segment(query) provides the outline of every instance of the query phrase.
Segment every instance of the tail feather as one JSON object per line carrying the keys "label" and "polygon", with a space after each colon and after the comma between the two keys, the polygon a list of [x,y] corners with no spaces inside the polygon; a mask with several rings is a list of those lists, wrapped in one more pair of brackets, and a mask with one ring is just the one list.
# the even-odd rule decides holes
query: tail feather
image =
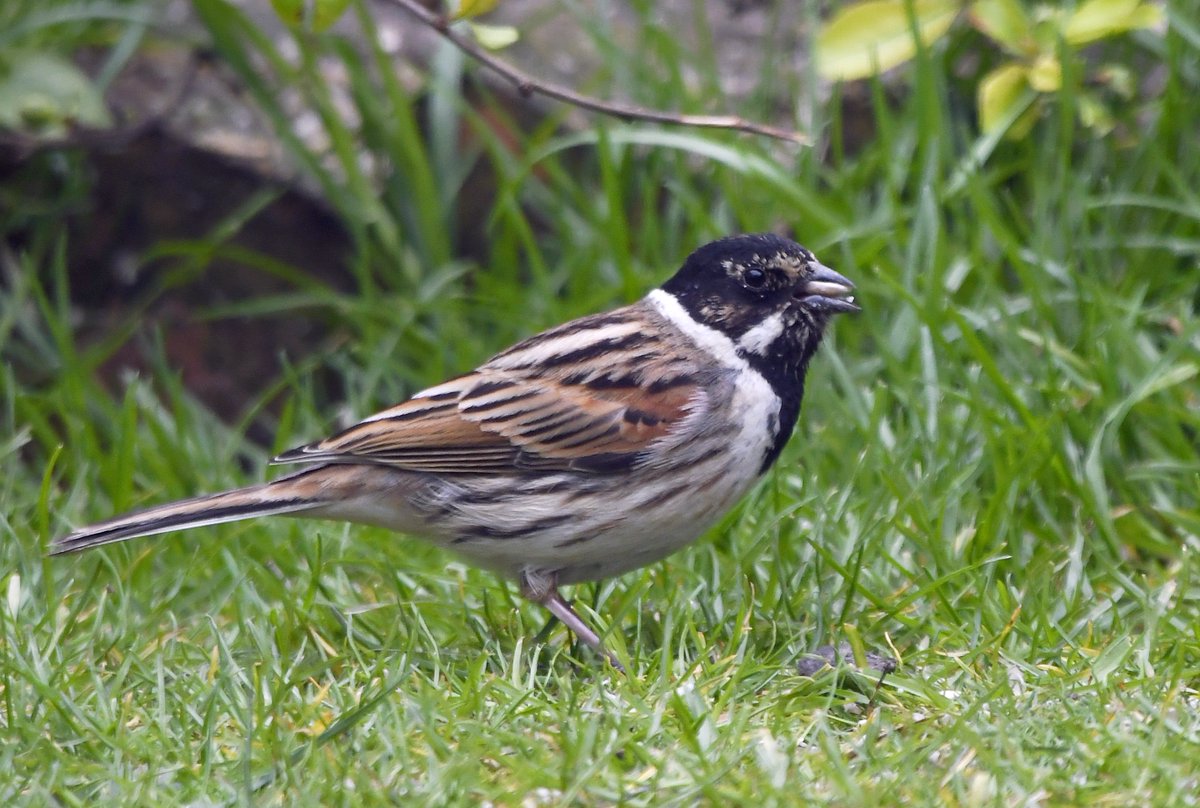
{"label": "tail feather", "polygon": [[154,535],[172,531],[236,521],[253,517],[294,513],[313,509],[325,504],[320,500],[299,495],[293,486],[279,486],[276,482],[178,501],[131,513],[79,529],[53,541],[50,552],[54,555],[76,552],[137,537]]}

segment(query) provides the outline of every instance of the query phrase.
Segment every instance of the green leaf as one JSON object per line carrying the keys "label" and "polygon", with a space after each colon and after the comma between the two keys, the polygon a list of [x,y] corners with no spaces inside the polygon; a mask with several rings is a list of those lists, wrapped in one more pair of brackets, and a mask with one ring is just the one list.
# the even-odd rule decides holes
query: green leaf
{"label": "green leaf", "polygon": [[1032,21],[1018,0],[977,0],[969,9],[969,17],[973,25],[983,33],[1017,55],[1031,55],[1035,47]]}
{"label": "green leaf", "polygon": [[279,18],[289,26],[300,27],[317,32],[325,31],[338,20],[348,7],[350,0],[271,0],[271,4]]}
{"label": "green leaf", "polygon": [[849,80],[879,74],[912,58],[917,53],[918,43],[913,34],[914,19],[921,44],[928,45],[943,35],[954,21],[960,6],[956,0],[894,0],[870,0],[847,6],[840,10],[819,33],[816,42],[818,71],[824,78]]}
{"label": "green leaf", "polygon": [[1128,636],[1124,636],[1109,644],[1094,660],[1091,667],[1091,671],[1095,680],[1102,684],[1106,683],[1110,677],[1124,665],[1134,646],[1134,640]]}
{"label": "green leaf", "polygon": [[1095,80],[1108,87],[1121,98],[1127,100],[1133,98],[1137,91],[1137,82],[1129,66],[1118,64],[1108,64],[1101,68],[1095,75]]}
{"label": "green leaf", "polygon": [[92,127],[107,127],[111,121],[101,93],[91,80],[70,61],[56,54],[34,51],[9,51],[4,55],[8,70],[0,73],[0,129],[35,131],[45,134],[61,134],[68,126],[76,124]]}
{"label": "green leaf", "polygon": [[453,15],[453,19],[470,19],[488,13],[498,6],[499,0],[461,0],[457,12]]}
{"label": "green leaf", "polygon": [[499,50],[514,44],[519,38],[519,32],[515,27],[504,25],[493,25],[471,22],[470,27],[477,41],[484,47],[490,50]]}
{"label": "green leaf", "polygon": [[278,17],[286,24],[290,26],[299,26],[304,22],[305,12],[305,0],[271,0],[271,5]]}
{"label": "green leaf", "polygon": [[1062,31],[1063,38],[1071,45],[1081,45],[1130,30],[1159,26],[1164,20],[1163,10],[1160,6],[1143,3],[1139,0],[1085,0],[1067,20]]}
{"label": "green leaf", "polygon": [[1091,130],[1103,135],[1110,133],[1115,127],[1115,121],[1112,113],[1102,101],[1088,94],[1081,94],[1076,99],[1079,118],[1082,125]]}
{"label": "green leaf", "polygon": [[[1028,68],[1018,63],[1008,63],[991,71],[981,80],[977,93],[977,103],[981,130],[985,133],[994,132],[1015,114],[1017,108],[1025,102],[1026,91],[1030,89]],[[1010,137],[1020,137],[1029,131],[1023,117],[1010,126]],[[1020,132],[1013,132],[1019,126],[1023,127]]]}
{"label": "green leaf", "polygon": [[313,30],[320,32],[325,30],[334,24],[342,15],[349,6],[350,0],[314,0],[312,19],[311,23]]}

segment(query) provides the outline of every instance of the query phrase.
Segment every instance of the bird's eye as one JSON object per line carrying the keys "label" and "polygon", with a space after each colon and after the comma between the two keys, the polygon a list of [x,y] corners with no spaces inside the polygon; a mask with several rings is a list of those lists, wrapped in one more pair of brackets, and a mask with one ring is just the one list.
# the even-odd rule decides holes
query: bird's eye
{"label": "bird's eye", "polygon": [[750,268],[745,271],[742,276],[743,283],[749,288],[756,289],[760,288],[766,283],[766,273],[762,269],[754,268]]}

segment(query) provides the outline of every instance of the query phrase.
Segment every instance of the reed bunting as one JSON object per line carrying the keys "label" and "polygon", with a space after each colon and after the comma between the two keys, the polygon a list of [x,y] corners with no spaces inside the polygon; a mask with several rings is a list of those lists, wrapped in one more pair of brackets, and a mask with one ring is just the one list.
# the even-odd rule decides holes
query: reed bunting
{"label": "reed bunting", "polygon": [[546,607],[588,645],[605,654],[600,638],[559,594],[558,586],[614,576],[657,561],[693,541],[738,501],[777,459],[798,418],[807,367],[833,314],[857,311],[850,280],[819,263],[809,250],[785,238],[761,233],[724,238],[697,249],[665,284],[632,305],[572,321],[522,341],[467,374],[421,392],[326,439],[281,454],[272,462],[310,466],[272,482],[162,505],[76,530],[53,543],[53,554],[69,553],[121,540],[266,515],[287,515],[365,523],[428,539],[477,565],[517,580],[524,596]]}

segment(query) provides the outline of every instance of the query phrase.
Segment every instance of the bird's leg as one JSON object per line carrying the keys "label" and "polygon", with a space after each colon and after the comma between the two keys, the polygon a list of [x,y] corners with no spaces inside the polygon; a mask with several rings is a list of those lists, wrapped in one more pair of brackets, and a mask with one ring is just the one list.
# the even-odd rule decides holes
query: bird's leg
{"label": "bird's leg", "polygon": [[616,657],[605,648],[600,638],[571,607],[558,591],[554,574],[528,570],[521,573],[520,584],[522,596],[545,607],[582,641],[607,659],[611,665],[621,671],[625,670]]}

